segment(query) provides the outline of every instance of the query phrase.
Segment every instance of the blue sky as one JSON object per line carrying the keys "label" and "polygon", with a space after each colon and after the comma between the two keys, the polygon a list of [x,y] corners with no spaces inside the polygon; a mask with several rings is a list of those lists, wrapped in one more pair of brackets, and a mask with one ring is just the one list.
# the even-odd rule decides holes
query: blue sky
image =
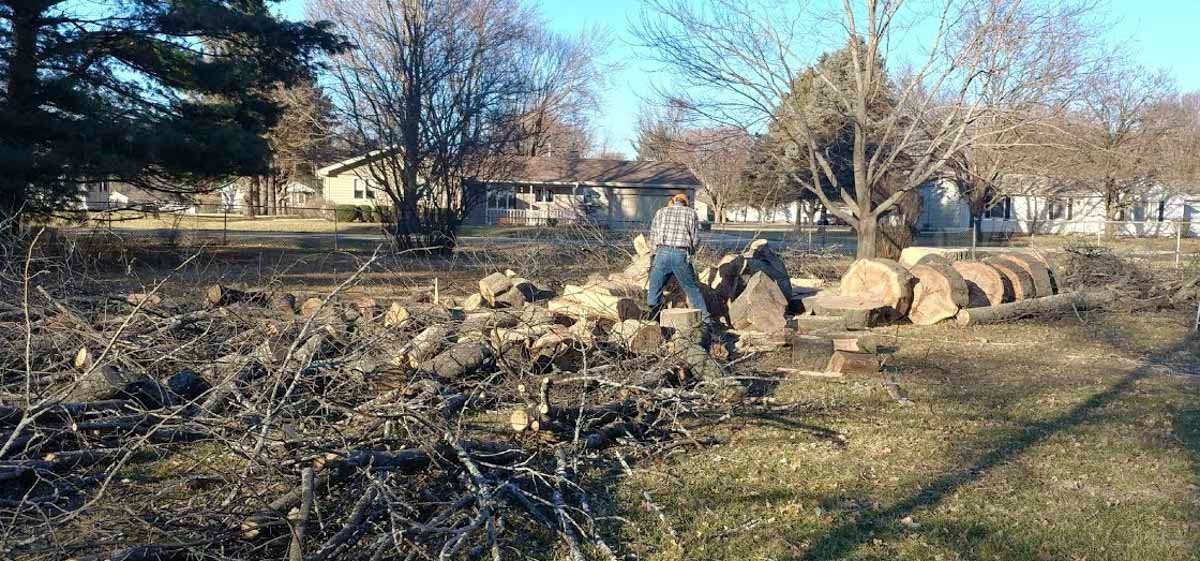
{"label": "blue sky", "polygon": [[[576,34],[581,30],[598,24],[608,28],[614,40],[605,62],[618,65],[604,91],[603,104],[597,119],[599,140],[606,143],[609,148],[631,155],[637,114],[643,97],[652,94],[652,85],[663,78],[655,74],[653,67],[638,51],[629,32],[629,21],[638,15],[641,0],[543,0],[540,5],[552,29],[565,34]],[[1109,0],[1110,16],[1118,22],[1110,30],[1108,40],[1123,43],[1146,67],[1166,69],[1172,73],[1180,89],[1185,91],[1200,90],[1200,0]],[[285,0],[280,7],[287,18],[302,19],[304,0]]]}

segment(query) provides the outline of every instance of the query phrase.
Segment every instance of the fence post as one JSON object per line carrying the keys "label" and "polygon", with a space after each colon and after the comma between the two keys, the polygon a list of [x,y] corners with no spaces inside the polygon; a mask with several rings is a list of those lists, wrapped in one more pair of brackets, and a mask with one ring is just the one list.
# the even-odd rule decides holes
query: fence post
{"label": "fence post", "polygon": [[970,253],[971,259],[973,260],[977,259],[977,228],[973,223],[970,227],[970,236],[971,240]]}
{"label": "fence post", "polygon": [[228,245],[227,239],[228,221],[229,205],[223,205],[223,233],[222,237],[223,245]]}
{"label": "fence post", "polygon": [[1181,267],[1181,251],[1182,231],[1181,222],[1177,221],[1174,223],[1176,232],[1175,264],[1176,268]]}
{"label": "fence post", "polygon": [[338,219],[338,213],[336,207],[333,212],[334,216],[334,230],[333,234],[334,244],[334,250],[339,252],[338,227],[339,226]]}

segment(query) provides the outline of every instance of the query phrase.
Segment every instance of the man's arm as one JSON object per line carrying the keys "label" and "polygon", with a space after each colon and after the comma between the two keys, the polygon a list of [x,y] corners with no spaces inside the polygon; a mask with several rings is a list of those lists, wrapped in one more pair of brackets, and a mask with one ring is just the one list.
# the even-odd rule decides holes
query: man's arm
{"label": "man's arm", "polygon": [[657,250],[659,234],[661,230],[661,212],[656,212],[652,220],[651,226],[648,238],[648,244],[651,256],[655,254]]}
{"label": "man's arm", "polygon": [[698,215],[693,211],[693,218],[690,222],[689,229],[689,241],[690,253],[693,254],[698,250],[698,228],[699,220]]}

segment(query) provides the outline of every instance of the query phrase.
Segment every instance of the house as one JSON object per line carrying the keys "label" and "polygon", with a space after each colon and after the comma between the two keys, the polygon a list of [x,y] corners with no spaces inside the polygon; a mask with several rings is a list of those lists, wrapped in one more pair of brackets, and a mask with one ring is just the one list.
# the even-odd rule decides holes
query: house
{"label": "house", "polygon": [[[509,159],[500,170],[472,179],[471,184],[477,202],[469,213],[465,223],[478,225],[493,224],[549,225],[588,223],[611,228],[641,227],[650,222],[655,212],[677,193],[685,193],[692,199],[703,184],[682,164],[659,162],[574,158],[532,158]],[[372,153],[319,168],[316,173],[322,182],[324,197],[328,202],[339,205],[383,206],[389,202],[372,178],[368,166],[379,154]]]}
{"label": "house", "polygon": [[587,222],[615,229],[641,227],[649,223],[657,210],[665,206],[676,193],[684,193],[693,201],[702,184],[685,165],[665,162],[570,158],[525,158],[517,161],[501,174],[477,180],[478,185],[485,191],[484,202],[472,211],[468,222],[479,224],[557,224]]}
{"label": "house", "polygon": [[194,204],[182,195],[173,193],[148,190],[125,182],[109,180],[88,182],[80,187],[79,203],[78,208],[82,210],[102,210],[133,209],[159,211],[189,212],[194,213],[196,209]]}
{"label": "house", "polygon": [[[1010,176],[1002,190],[1006,195],[992,202],[979,223],[983,235],[1092,235],[1104,233],[1109,225],[1105,212],[1104,193],[1076,182],[1046,177]],[[1135,201],[1119,212],[1117,223],[1110,225],[1117,236],[1175,236],[1175,222],[1189,223],[1185,235],[1200,235],[1200,197],[1194,190],[1161,184],[1146,189]],[[968,231],[971,227],[970,210],[952,181],[944,180],[930,183],[922,188],[922,212],[919,225],[924,232]]]}

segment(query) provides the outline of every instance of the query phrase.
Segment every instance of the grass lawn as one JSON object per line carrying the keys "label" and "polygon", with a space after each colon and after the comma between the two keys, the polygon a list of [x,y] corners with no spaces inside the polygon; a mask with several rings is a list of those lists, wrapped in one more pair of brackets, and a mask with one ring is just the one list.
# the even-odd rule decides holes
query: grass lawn
{"label": "grass lawn", "polygon": [[[1034,322],[960,329],[950,326],[889,328],[887,341],[897,348],[888,365],[916,405],[907,408],[890,399],[877,381],[858,379],[836,382],[808,379],[786,379],[769,392],[775,411],[742,411],[698,436],[718,436],[722,445],[679,452],[617,484],[618,510],[630,522],[616,527],[635,554],[645,559],[962,560],[1179,560],[1200,558],[1200,384],[1197,340],[1187,334],[1185,314],[1133,317],[1099,315],[1047,324]],[[765,373],[789,359],[773,356],[760,365]],[[647,499],[653,499],[666,517],[664,525]]]}

